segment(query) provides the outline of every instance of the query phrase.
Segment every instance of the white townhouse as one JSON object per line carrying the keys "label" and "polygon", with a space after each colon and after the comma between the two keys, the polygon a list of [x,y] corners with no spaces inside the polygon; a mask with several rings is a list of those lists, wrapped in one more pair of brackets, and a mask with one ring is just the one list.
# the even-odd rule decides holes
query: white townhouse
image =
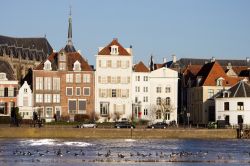
{"label": "white townhouse", "polygon": [[19,90],[17,97],[17,106],[19,107],[19,111],[20,115],[24,118],[22,119],[32,119],[33,117],[33,96],[32,91],[30,87],[27,82],[28,81],[25,81]]}
{"label": "white townhouse", "polygon": [[113,39],[113,41],[103,48],[99,48],[98,54],[96,57],[95,87],[95,110],[96,116],[100,117],[99,121],[103,122],[104,121],[116,121],[122,118],[132,119],[132,102],[131,97],[132,79],[131,81],[132,73],[132,65],[133,59],[132,52],[132,48],[125,48],[121,46],[117,39]]}
{"label": "white townhouse", "polygon": [[170,123],[172,121],[176,121],[177,123],[177,108],[178,102],[177,104],[178,98],[178,72],[174,70],[164,67],[162,67],[155,70],[151,71],[149,78],[150,86],[150,108],[149,117],[152,122],[159,122],[166,121],[166,123]]}
{"label": "white townhouse", "polygon": [[150,105],[150,84],[149,79],[150,73],[149,69],[145,66],[143,62],[140,61],[138,64],[134,65],[133,69],[132,78],[132,102],[133,118],[134,120],[138,120],[142,119],[149,120],[148,113],[149,115]]}
{"label": "white townhouse", "polygon": [[222,92],[219,96],[215,98],[216,116],[216,120],[225,120],[226,125],[237,125],[241,123],[245,124],[250,125],[250,85],[245,81],[240,81],[235,85],[227,90],[222,91]]}

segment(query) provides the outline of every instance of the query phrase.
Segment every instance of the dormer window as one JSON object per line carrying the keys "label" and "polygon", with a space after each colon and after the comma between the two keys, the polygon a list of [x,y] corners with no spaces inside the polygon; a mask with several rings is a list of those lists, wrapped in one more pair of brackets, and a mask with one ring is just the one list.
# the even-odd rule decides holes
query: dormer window
{"label": "dormer window", "polygon": [[49,60],[45,60],[47,61],[44,63],[44,68],[42,69],[47,70],[49,71],[52,70],[51,66],[51,62]]}
{"label": "dormer window", "polygon": [[230,96],[230,92],[228,91],[224,91],[223,93],[223,97],[226,98],[228,98]]}
{"label": "dormer window", "polygon": [[0,73],[0,80],[8,80],[6,76],[6,73]]}
{"label": "dormer window", "polygon": [[223,86],[223,82],[224,78],[221,77],[216,80],[216,85],[219,86]]}
{"label": "dormer window", "polygon": [[118,55],[119,54],[118,50],[118,46],[114,45],[112,46],[111,47],[111,55]]}
{"label": "dormer window", "polygon": [[203,78],[199,76],[199,78],[198,76],[196,82],[197,80],[196,85],[197,86],[199,86],[202,79]]}
{"label": "dormer window", "polygon": [[73,70],[76,71],[81,71],[81,68],[79,60],[78,62],[77,60],[74,64]]}
{"label": "dormer window", "polygon": [[66,61],[65,54],[66,53],[62,52],[59,54],[59,61]]}

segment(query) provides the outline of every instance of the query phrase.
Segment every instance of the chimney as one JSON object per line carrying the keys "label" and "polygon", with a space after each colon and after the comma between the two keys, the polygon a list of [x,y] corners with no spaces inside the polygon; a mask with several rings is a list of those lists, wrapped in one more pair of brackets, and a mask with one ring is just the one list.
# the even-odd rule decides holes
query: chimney
{"label": "chimney", "polygon": [[163,58],[163,63],[166,63],[167,62],[167,58]]}
{"label": "chimney", "polygon": [[205,61],[204,64],[207,64],[208,62],[209,61]]}
{"label": "chimney", "polygon": [[232,66],[230,62],[229,62],[227,66],[227,69],[232,69]]}
{"label": "chimney", "polygon": [[210,61],[213,62],[215,62],[215,57],[212,57]]}
{"label": "chimney", "polygon": [[126,48],[126,49],[131,56],[133,53],[132,45],[131,44],[129,48]]}
{"label": "chimney", "polygon": [[81,50],[77,50],[77,51],[81,56]]}
{"label": "chimney", "polygon": [[176,55],[174,54],[173,53],[172,58],[173,63],[176,63]]}

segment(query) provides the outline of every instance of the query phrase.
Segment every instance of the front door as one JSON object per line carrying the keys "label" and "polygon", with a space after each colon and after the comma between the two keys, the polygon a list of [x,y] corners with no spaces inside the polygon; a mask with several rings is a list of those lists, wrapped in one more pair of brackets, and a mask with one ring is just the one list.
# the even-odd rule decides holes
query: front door
{"label": "front door", "polygon": [[229,115],[225,116],[225,123],[226,125],[230,125]]}
{"label": "front door", "polygon": [[55,107],[55,112],[57,119],[60,119],[61,113],[61,108],[62,107],[59,106]]}
{"label": "front door", "polygon": [[238,115],[238,124],[243,124],[243,119],[242,115]]}

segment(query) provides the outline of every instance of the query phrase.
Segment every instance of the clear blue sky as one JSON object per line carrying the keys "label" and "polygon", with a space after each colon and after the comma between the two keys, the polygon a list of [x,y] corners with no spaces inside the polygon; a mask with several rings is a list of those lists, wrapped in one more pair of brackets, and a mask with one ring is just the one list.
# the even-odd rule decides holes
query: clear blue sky
{"label": "clear blue sky", "polygon": [[4,35],[22,37],[34,37],[46,35],[53,48],[57,51],[66,45],[67,35],[69,8],[70,4],[72,5],[73,29],[73,41],[76,49],[80,49],[91,64],[95,64],[95,56],[99,47],[104,46],[110,42],[113,38],[118,38],[120,43],[126,48],[133,44],[134,58],[135,62],[142,60],[148,64],[150,53],[154,55],[156,60],[160,63],[165,56],[168,60],[172,59],[171,55],[176,54],[178,59],[186,57],[201,58],[209,58],[213,57],[227,59],[231,58],[236,59],[244,59],[250,56],[250,0],[125,0],[44,0],[40,1],[36,0],[6,0],[1,2],[1,8],[0,13],[1,17],[0,34]]}

